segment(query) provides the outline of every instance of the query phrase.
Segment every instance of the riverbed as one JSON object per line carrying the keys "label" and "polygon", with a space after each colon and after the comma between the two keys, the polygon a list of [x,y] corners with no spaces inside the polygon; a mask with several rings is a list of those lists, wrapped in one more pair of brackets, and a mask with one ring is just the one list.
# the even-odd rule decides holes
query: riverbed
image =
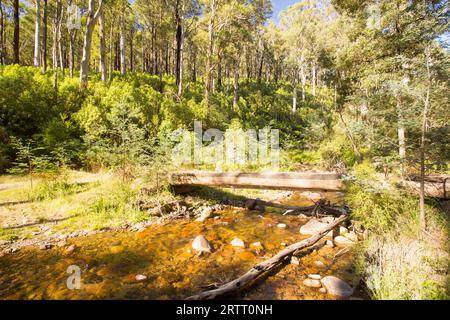
{"label": "riverbed", "polygon": [[[69,239],[66,246],[42,250],[31,246],[0,258],[0,299],[182,299],[202,291],[209,285],[216,285],[232,280],[245,272],[254,265],[270,257],[288,245],[309,237],[299,233],[299,228],[309,220],[295,216],[284,215],[278,210],[263,212],[232,207],[226,207],[204,221],[196,221],[192,219],[182,219],[170,221],[162,225],[155,225],[140,231],[105,232],[89,236]],[[287,264],[276,273],[259,281],[253,287],[228,298],[247,299],[336,299],[318,289],[305,286],[303,282],[309,274],[335,275],[356,288],[354,297],[363,297],[363,293],[357,289],[359,281],[353,265],[353,254],[350,247],[332,247],[321,245],[304,253],[296,263]],[[192,240],[200,234],[210,241],[215,250],[198,256],[191,248]],[[80,289],[70,289],[67,285],[69,265],[80,268]],[[311,201],[297,192],[282,201],[292,205],[311,205]],[[234,248],[230,243],[236,237],[244,241],[245,248]],[[329,192],[325,197],[335,203],[340,201],[339,195]],[[280,228],[278,224],[285,224],[286,228]]]}

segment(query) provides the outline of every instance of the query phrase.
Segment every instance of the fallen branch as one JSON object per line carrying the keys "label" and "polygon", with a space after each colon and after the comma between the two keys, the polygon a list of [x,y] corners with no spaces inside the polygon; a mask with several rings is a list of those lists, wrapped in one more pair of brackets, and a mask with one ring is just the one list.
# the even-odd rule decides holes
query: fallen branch
{"label": "fallen branch", "polygon": [[286,205],[281,203],[261,200],[256,198],[256,204],[259,205],[289,210],[289,213],[284,214],[295,214],[302,213],[308,215],[315,215],[319,209],[327,213],[335,216],[346,215],[348,214],[348,208],[344,207],[338,207],[327,205],[324,200],[319,200],[316,204],[309,206],[302,206]]}
{"label": "fallen branch", "polygon": [[304,249],[313,245],[340,224],[348,219],[349,215],[342,215],[334,221],[325,229],[319,233],[309,238],[288,246],[273,257],[262,262],[252,267],[248,272],[234,280],[223,285],[216,289],[209,290],[187,298],[189,300],[196,300],[213,299],[240,290],[248,285],[264,273],[268,272],[284,261],[298,251]]}

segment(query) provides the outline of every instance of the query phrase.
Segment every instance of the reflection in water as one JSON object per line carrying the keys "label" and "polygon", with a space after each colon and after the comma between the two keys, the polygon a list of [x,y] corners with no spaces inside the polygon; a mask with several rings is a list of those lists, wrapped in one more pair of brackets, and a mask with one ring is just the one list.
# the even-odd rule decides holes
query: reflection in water
{"label": "reflection in water", "polygon": [[[307,238],[299,233],[299,227],[307,221],[294,216],[284,216],[275,211],[262,214],[256,211],[228,209],[203,222],[183,220],[169,222],[165,225],[151,227],[141,232],[109,232],[69,240],[68,245],[74,244],[76,249],[72,252],[59,248],[43,251],[36,248],[25,248],[18,252],[0,258],[0,298],[5,299],[161,299],[184,298],[203,290],[205,286],[222,283],[231,280],[245,272],[253,265],[262,261],[281,250],[285,245]],[[335,275],[349,282],[356,281],[350,252],[345,252],[336,259],[332,259],[342,248],[321,247],[317,250],[300,258],[300,265],[290,264],[277,273],[235,297],[247,299],[329,299],[319,289],[305,287],[302,282],[308,274]],[[203,234],[213,245],[214,253],[198,256],[191,251],[191,242],[198,234]],[[70,275],[66,271],[71,264],[81,267],[81,289],[69,290],[65,282]],[[312,204],[295,193],[291,198],[284,201],[290,204],[303,205]],[[233,248],[229,243],[235,236],[246,242],[247,248]],[[326,196],[335,203],[338,199],[335,193]],[[136,281],[136,274],[146,275],[146,280]],[[288,228],[282,229],[277,227],[278,222],[286,224]],[[315,261],[321,261],[324,265],[318,268]],[[262,247],[252,246],[256,242],[260,242]]]}

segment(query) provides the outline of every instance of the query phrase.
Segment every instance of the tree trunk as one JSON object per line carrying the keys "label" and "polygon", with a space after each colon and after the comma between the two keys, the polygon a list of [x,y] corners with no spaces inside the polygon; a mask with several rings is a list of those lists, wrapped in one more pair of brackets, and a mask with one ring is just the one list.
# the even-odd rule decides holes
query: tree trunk
{"label": "tree trunk", "polygon": [[212,59],[213,55],[214,35],[215,20],[216,10],[216,0],[211,0],[210,11],[211,9],[208,25],[208,45],[206,61],[205,84],[205,99],[209,105],[209,101],[212,88],[212,78],[213,66]]}
{"label": "tree trunk", "polygon": [[126,75],[126,65],[125,46],[125,25],[124,16],[123,13],[120,17],[120,50],[120,57],[121,73],[122,75]]}
{"label": "tree trunk", "polygon": [[83,47],[83,53],[81,62],[80,75],[80,86],[87,86],[90,60],[91,52],[92,41],[92,37],[95,25],[99,16],[100,11],[102,10],[103,4],[103,0],[99,0],[98,8],[96,12],[94,12],[94,0],[89,0],[89,7],[87,17],[86,31],[85,32]]}
{"label": "tree trunk", "polygon": [[292,112],[295,113],[297,108],[297,87],[296,82],[294,79],[292,86],[293,84],[293,97]]}
{"label": "tree trunk", "polygon": [[316,64],[314,63],[312,67],[312,93],[315,98],[316,95]]}
{"label": "tree trunk", "polygon": [[59,60],[61,71],[61,78],[64,79],[65,75],[65,66],[63,45],[62,36],[62,26],[63,12],[63,8],[62,3],[58,0],[57,2],[59,6],[59,10],[58,29],[58,34],[57,32],[58,42]]}
{"label": "tree trunk", "polygon": [[0,0],[0,63],[1,65],[5,64],[5,55],[4,36],[4,13],[2,0]]}
{"label": "tree trunk", "polygon": [[233,110],[237,110],[238,97],[239,81],[240,62],[240,58],[239,57],[236,61],[234,71],[234,77],[233,96]]}
{"label": "tree trunk", "polygon": [[183,8],[180,8],[180,0],[176,0],[175,10],[176,32],[176,41],[175,64],[175,71],[176,85],[178,88],[178,92],[181,92],[180,88],[181,78],[182,73],[181,71],[182,67],[182,63],[183,29]]}
{"label": "tree trunk", "polygon": [[36,2],[36,6],[35,27],[35,33],[34,54],[34,65],[35,67],[39,67],[40,63],[40,54],[41,50],[40,45],[40,0],[35,0]]}
{"label": "tree trunk", "polygon": [[[424,104],[421,135],[420,154],[420,186],[419,197],[420,219],[420,226],[423,233],[427,230],[427,221],[425,205],[425,151],[426,145],[427,123],[427,118],[429,109],[430,99],[431,84],[430,61],[429,52],[428,47],[425,51],[426,66],[427,74],[427,84],[426,95],[424,100]],[[445,196],[445,188],[444,190],[444,198]]]}
{"label": "tree trunk", "polygon": [[54,77],[53,86],[56,94],[57,96],[58,88],[58,41],[59,29],[60,25],[59,22],[60,20],[61,4],[60,0],[57,0],[56,5],[55,13],[53,19],[53,34],[52,55],[53,69]]}
{"label": "tree trunk", "polygon": [[262,48],[261,55],[259,63],[258,74],[258,83],[261,83],[262,75],[264,60],[264,54],[265,48],[263,44]]}
{"label": "tree trunk", "polygon": [[99,45],[100,65],[101,81],[106,82],[107,76],[106,71],[105,50],[105,31],[104,18],[103,9],[102,9],[99,16]]}
{"label": "tree trunk", "polygon": [[20,49],[20,31],[19,10],[19,0],[13,0],[14,14],[13,12],[14,19],[14,23],[13,44],[13,63],[18,64],[20,63],[19,49]]}
{"label": "tree trunk", "polygon": [[302,92],[302,102],[305,102],[306,98],[306,76],[304,68],[304,67],[302,64],[301,70]]}
{"label": "tree trunk", "polygon": [[133,28],[131,25],[130,32],[130,68],[129,68],[132,73],[134,70],[134,48],[133,44],[134,32]]}
{"label": "tree trunk", "polygon": [[109,36],[110,41],[109,46],[109,82],[112,78],[113,70],[114,52],[114,47],[113,32],[114,20],[111,22]]}
{"label": "tree trunk", "polygon": [[403,115],[400,95],[398,92],[396,97],[397,103],[396,102],[397,116],[397,120],[398,118],[397,125],[398,138],[399,150],[399,156],[401,163],[401,169],[403,174],[403,172],[405,159],[406,159],[406,146],[405,131]]}
{"label": "tree trunk", "polygon": [[45,73],[47,70],[47,43],[48,17],[48,5],[47,0],[44,0],[43,17],[43,32],[42,53],[42,71]]}

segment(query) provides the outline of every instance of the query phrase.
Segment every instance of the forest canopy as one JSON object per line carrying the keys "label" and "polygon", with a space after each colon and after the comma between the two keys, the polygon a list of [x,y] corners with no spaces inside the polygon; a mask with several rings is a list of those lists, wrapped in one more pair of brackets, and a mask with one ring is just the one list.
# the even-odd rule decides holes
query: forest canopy
{"label": "forest canopy", "polygon": [[417,169],[420,162],[417,150],[423,143],[428,171],[448,170],[450,151],[448,111],[448,1],[340,1],[310,0],[300,1],[281,12],[277,23],[271,19],[272,5],[269,0],[134,0],[77,0],[35,1],[0,0],[0,60],[1,66],[0,91],[1,171],[10,168],[17,158],[17,145],[33,145],[37,154],[50,157],[63,153],[67,163],[77,167],[97,168],[117,162],[106,152],[112,144],[119,147],[124,143],[116,131],[121,126],[128,128],[130,141],[144,148],[134,152],[151,154],[159,147],[170,130],[192,126],[193,120],[201,120],[209,127],[224,129],[233,126],[258,129],[268,126],[281,130],[281,145],[295,161],[321,161],[329,168],[347,166],[367,158],[383,166]]}

